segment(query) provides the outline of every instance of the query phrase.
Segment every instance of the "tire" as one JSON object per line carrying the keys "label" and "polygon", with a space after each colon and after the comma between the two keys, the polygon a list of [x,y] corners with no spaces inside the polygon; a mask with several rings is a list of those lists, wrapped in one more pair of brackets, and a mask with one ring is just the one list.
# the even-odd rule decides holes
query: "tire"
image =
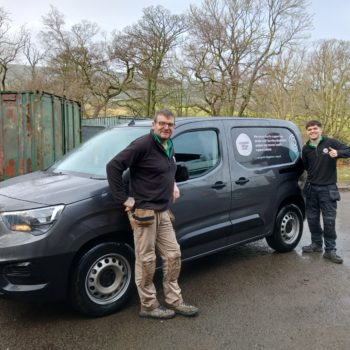
{"label": "tire", "polygon": [[272,235],[266,237],[266,241],[271,248],[279,252],[288,252],[292,250],[296,247],[300,240],[302,236],[303,230],[303,217],[300,210],[297,206],[293,204],[289,204],[281,208],[277,215],[275,223],[274,231]]}
{"label": "tire", "polygon": [[106,242],[98,245],[87,251],[79,260],[72,275],[71,286],[71,301],[76,308],[81,312],[89,316],[98,317],[107,315],[115,312],[123,306],[124,306],[132,294],[133,289],[134,273],[134,257],[129,248],[125,245],[112,242]]}

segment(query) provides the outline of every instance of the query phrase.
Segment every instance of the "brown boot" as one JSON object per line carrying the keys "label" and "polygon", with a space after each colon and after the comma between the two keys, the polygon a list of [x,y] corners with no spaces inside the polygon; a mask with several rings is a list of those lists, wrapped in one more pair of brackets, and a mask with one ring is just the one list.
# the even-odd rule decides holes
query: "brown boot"
{"label": "brown boot", "polygon": [[176,306],[169,306],[168,304],[168,308],[172,310],[176,313],[181,315],[190,317],[197,316],[199,312],[199,309],[196,307],[192,305],[188,304],[183,301],[178,305]]}
{"label": "brown boot", "polygon": [[172,310],[168,309],[161,305],[156,308],[152,310],[141,310],[139,314],[140,317],[150,318],[161,319],[169,319],[174,317],[175,316],[175,312]]}

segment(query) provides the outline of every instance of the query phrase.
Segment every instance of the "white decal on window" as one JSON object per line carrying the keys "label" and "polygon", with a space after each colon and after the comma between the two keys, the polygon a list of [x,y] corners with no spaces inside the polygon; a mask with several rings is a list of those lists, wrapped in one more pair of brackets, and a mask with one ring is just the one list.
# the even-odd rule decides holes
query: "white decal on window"
{"label": "white decal on window", "polygon": [[251,139],[250,138],[247,134],[243,133],[242,133],[237,137],[236,142],[236,147],[239,154],[243,156],[249,156],[252,152],[252,148],[253,148]]}

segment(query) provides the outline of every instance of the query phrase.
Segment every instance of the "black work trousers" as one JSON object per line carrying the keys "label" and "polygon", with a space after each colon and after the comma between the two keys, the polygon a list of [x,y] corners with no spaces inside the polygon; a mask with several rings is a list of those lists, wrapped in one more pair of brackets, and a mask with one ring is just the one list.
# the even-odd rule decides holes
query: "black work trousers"
{"label": "black work trousers", "polygon": [[[335,226],[337,207],[337,202],[340,198],[339,192],[336,184],[330,185],[318,185],[306,184],[307,187],[304,191],[306,198],[306,215],[311,235],[312,242],[322,247],[324,242],[325,251],[336,250],[336,238],[337,238]],[[321,225],[321,213],[323,220],[323,229]]]}

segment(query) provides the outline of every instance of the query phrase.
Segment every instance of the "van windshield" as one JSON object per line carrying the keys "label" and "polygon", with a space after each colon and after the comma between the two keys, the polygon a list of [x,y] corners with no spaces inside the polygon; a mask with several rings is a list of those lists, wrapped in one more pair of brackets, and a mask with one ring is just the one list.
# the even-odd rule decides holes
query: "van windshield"
{"label": "van windshield", "polygon": [[129,145],[132,141],[141,136],[148,133],[150,129],[149,127],[118,127],[104,131],[84,143],[79,147],[68,154],[49,168],[48,171],[56,173],[72,173],[85,174],[94,177],[104,179],[106,178],[106,163],[118,153]]}

